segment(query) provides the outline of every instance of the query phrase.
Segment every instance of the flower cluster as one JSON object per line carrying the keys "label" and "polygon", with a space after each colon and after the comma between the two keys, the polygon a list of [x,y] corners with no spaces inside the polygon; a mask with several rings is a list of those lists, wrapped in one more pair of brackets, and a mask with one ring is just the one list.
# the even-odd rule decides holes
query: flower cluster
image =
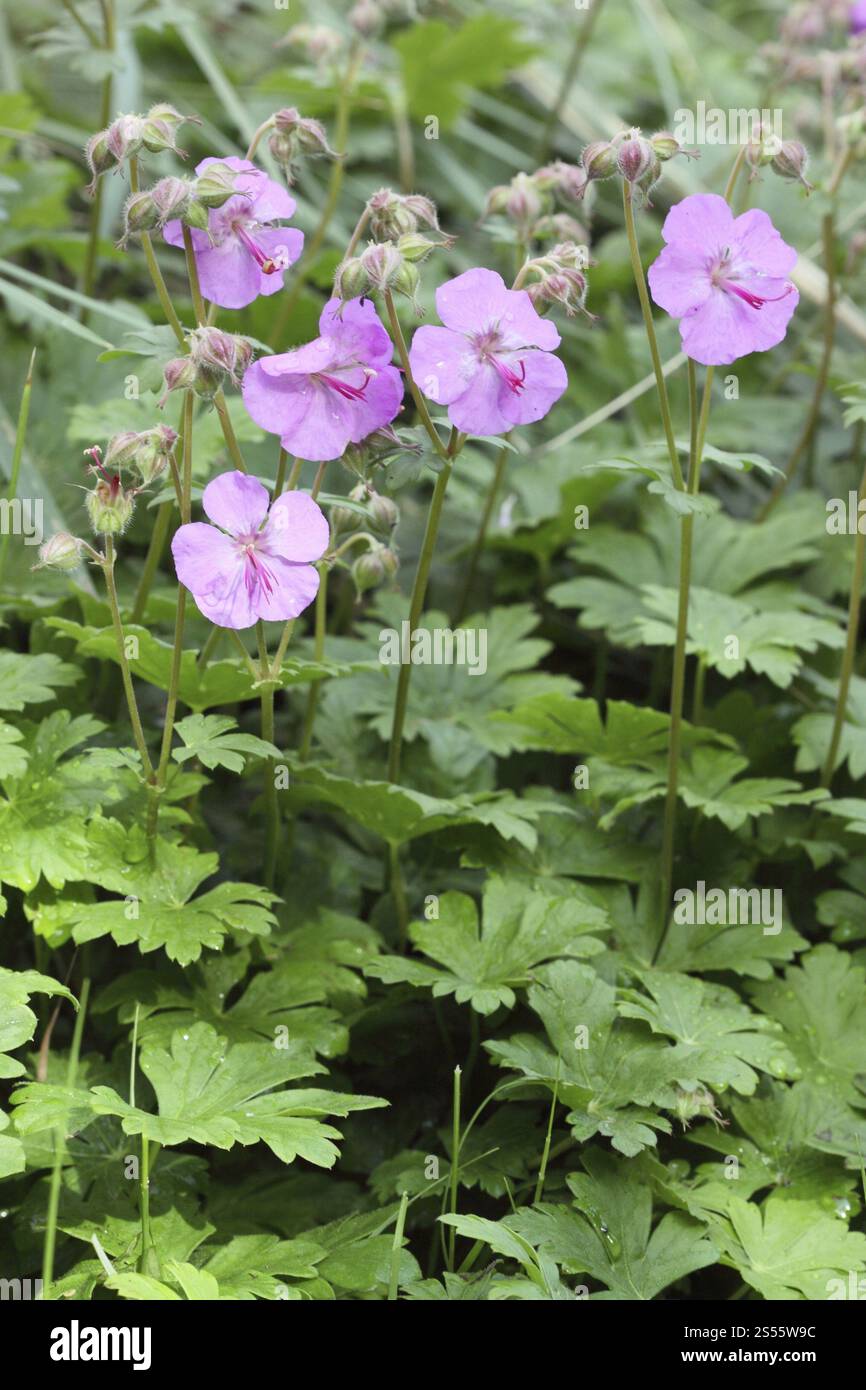
{"label": "flower cluster", "polygon": [[197,118],[183,116],[167,103],[160,103],[150,108],[146,115],[122,114],[105,129],[96,133],[89,139],[84,154],[93,177],[87,191],[93,195],[98,179],[102,174],[144,151],[155,153],[167,150],[183,156],[176,143],[176,133],[180,125],[186,122],[198,123]]}

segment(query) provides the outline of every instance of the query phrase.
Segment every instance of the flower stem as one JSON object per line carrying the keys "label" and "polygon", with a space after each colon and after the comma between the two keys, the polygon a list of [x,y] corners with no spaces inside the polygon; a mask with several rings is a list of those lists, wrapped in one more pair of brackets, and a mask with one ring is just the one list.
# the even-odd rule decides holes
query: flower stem
{"label": "flower stem", "polygon": [[405,1190],[402,1194],[397,1216],[392,1244],[389,1279],[388,1301],[396,1301],[398,1296],[400,1261],[405,1223],[409,1201],[408,1194]]}
{"label": "flower stem", "polygon": [[[460,1136],[461,1087],[462,1072],[459,1065],[454,1068],[453,1080],[451,1161],[449,1189],[450,1199],[450,1213],[456,1216],[458,1203]],[[456,1227],[450,1226],[448,1236],[447,1266],[450,1272],[454,1270],[456,1245]]]}
{"label": "flower stem", "polygon": [[[858,524],[855,540],[854,561],[849,598],[846,646],[844,651],[831,738],[819,785],[829,789],[835,769],[847,712],[848,698],[857,646],[866,554],[866,537]],[[858,519],[860,505],[866,498],[866,468],[864,468],[858,495]]]}
{"label": "flower stem", "polygon": [[[320,582],[316,600],[314,646],[314,661],[321,663],[324,654],[327,618],[327,596],[329,569],[327,561],[321,561],[318,566]],[[311,682],[308,692],[299,755],[302,761],[307,761],[310,753],[321,680]]]}
{"label": "flower stem", "polygon": [[169,529],[174,508],[172,502],[168,501],[161,504],[157,510],[155,521],[143,569],[141,574],[131,615],[131,622],[136,625],[141,622],[145,612],[150,591],[161,559]]}
{"label": "flower stem", "polygon": [[[428,515],[422,548],[411,594],[409,618],[410,632],[414,631],[422,615],[432,561],[442,513],[445,495],[453,466],[453,458],[448,456],[444,465],[438,474]],[[402,663],[399,670],[390,745],[388,767],[388,780],[395,783],[399,777],[403,732],[405,721],[412,664]]]}
{"label": "flower stem", "polygon": [[[505,473],[509,449],[503,445],[498,455],[493,478],[489,487],[478,529],[471,553],[455,622],[459,624],[464,618],[474,584],[489,525]],[[504,436],[506,440],[510,440],[510,432]]]}
{"label": "flower stem", "polygon": [[182,223],[182,231],[187,272],[195,317],[198,325],[203,327],[206,323],[206,312],[200,286],[198,271],[190,227],[186,223]]}
{"label": "flower stem", "polygon": [[396,310],[391,289],[386,289],[383,295],[393,339],[397,348],[404,374],[421,421],[437,453],[444,459],[448,457],[448,452],[431,418],[426,402],[415,381],[411,369],[408,350]]}
{"label": "flower stem", "polygon": [[[147,828],[151,853],[154,853],[158,819],[159,799],[165,787],[173,737],[182,659],[187,589],[179,584],[178,591],[173,651],[160,755],[156,778],[157,793],[153,800]],[[182,430],[183,464],[181,508],[181,524],[188,524],[191,514],[192,449],[194,393],[188,389],[185,393]]]}
{"label": "flower stem", "polygon": [[[42,1300],[50,1300],[53,1276],[63,1163],[66,1146],[65,1130],[59,1125],[55,1131],[55,1150],[50,1185],[43,1251],[42,1274]],[[83,978],[67,1066],[65,1082],[68,1091],[75,1087],[81,1044],[89,997],[90,978]]]}
{"label": "flower stem", "polygon": [[[264,881],[267,888],[272,889],[274,884],[279,837],[280,822],[279,809],[275,777],[275,766],[273,760],[268,760],[265,767],[264,801],[265,805],[266,827],[264,869]],[[274,743],[274,686],[269,684],[263,687],[261,694],[261,728],[262,738],[270,743]]]}
{"label": "flower stem", "polygon": [[[34,348],[31,356],[20,401],[9,481],[7,489],[7,499],[10,505],[17,491],[29,416],[34,364],[36,353]],[[11,530],[7,527],[4,531],[0,545],[0,584],[4,575]]]}
{"label": "flower stem", "polygon": [[354,83],[363,54],[362,44],[356,42],[350,51],[347,68],[338,95],[334,136],[334,148],[338,157],[333,162],[327,195],[317,226],[305,250],[304,259],[295,276],[292,288],[284,300],[269,339],[278,344],[289,323],[291,316],[325,239],[342,190]]}
{"label": "flower stem", "polygon": [[653,316],[639,249],[634,216],[632,184],[623,179],[623,205],[632,269],[648,340],[665,436],[667,444],[673,479],[677,488],[682,491],[685,485],[677,450],[665,378],[655,332]]}
{"label": "flower stem", "polygon": [[116,558],[113,535],[106,535],[106,553],[103,565],[108,601],[111,610],[121,672],[135,745],[139,753],[147,781],[153,780],[153,767],[146,743],[125,648],[125,640],[114,575]]}
{"label": "flower stem", "polygon": [[[141,239],[146,262],[151,279],[165,317],[179,344],[185,347],[185,336],[182,324],[175,310],[153,250],[152,240],[148,232],[141,232]],[[129,161],[130,189],[132,193],[139,192],[138,163],[137,157],[133,156]]]}
{"label": "flower stem", "polygon": [[[667,932],[673,871],[673,849],[676,819],[683,702],[685,685],[686,655],[693,543],[694,513],[690,511],[682,520],[681,527],[678,605],[671,691],[667,783],[662,836],[661,865],[660,931],[654,959],[659,957]],[[707,367],[701,411],[698,416],[696,371],[694,363],[690,358],[688,364],[690,419],[690,451],[687,493],[693,497],[698,495],[703,446],[706,433],[714,369]]]}

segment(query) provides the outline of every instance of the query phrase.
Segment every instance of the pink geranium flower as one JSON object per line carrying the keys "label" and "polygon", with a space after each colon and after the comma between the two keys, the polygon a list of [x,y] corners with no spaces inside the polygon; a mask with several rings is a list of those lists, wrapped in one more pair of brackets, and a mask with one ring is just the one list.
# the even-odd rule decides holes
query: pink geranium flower
{"label": "pink geranium flower", "polygon": [[680,321],[683,352],[704,366],[728,364],[748,354],[773,348],[784,338],[800,296],[788,277],[797,259],[797,252],[784,242],[767,214],[755,208],[735,218],[726,200],[715,193],[688,196],[670,210],[661,232],[667,245],[648,272],[649,285],[656,304]]}
{"label": "pink geranium flower", "polygon": [[850,32],[854,34],[858,34],[866,32],[866,0],[857,0],[851,7],[849,13],[849,24]]}
{"label": "pink geranium flower", "polygon": [[[283,272],[299,258],[305,242],[301,230],[272,225],[278,220],[292,217],[297,203],[285,190],[249,161],[235,157],[221,159],[205,158],[196,168],[197,175],[213,164],[227,165],[238,173],[236,192],[220,207],[209,211],[207,231],[193,229],[191,233],[202,294],[215,305],[231,309],[243,308],[261,295],[270,295],[283,288]],[[167,222],[163,234],[166,242],[174,246],[183,246],[182,224],[178,219]]]}
{"label": "pink geranium flower", "polygon": [[409,357],[414,378],[426,397],[448,408],[448,419],[457,430],[483,436],[504,434],[517,425],[535,422],[545,416],[567,387],[567,372],[562,362],[549,351],[560,344],[560,336],[554,324],[537,313],[526,290],[509,290],[499,274],[483,268],[470,269],[440,287],[436,293],[436,309],[445,327],[423,326],[415,332]]}
{"label": "pink geranium flower", "polygon": [[403,393],[402,375],[391,363],[394,347],[370,300],[355,299],[344,303],[334,298],[324,307],[319,324],[321,337],[287,353],[262,358],[248,369],[243,380],[243,401],[252,419],[267,431],[279,435],[285,450],[308,461],[324,461],[339,458],[350,443],[356,444],[394,419],[400,409]]}
{"label": "pink geranium flower", "polygon": [[306,492],[286,491],[269,507],[269,493],[259,481],[237,470],[217,476],[205,487],[201,504],[213,525],[198,522],[181,525],[173,537],[172,550],[178,579],[192,594],[201,613],[220,628],[244,629],[254,625],[258,619],[284,621],[296,617],[313,602],[319,587],[319,574],[310,562],[321,558],[329,543],[329,525],[319,506]]}

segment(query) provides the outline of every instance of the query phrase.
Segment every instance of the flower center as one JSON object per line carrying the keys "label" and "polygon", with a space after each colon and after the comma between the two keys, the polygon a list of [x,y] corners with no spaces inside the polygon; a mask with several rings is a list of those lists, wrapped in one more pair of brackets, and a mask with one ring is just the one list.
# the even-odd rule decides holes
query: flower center
{"label": "flower center", "polygon": [[278,246],[272,254],[266,253],[256,242],[244,226],[239,223],[234,226],[234,233],[237,238],[256,262],[263,273],[269,275],[287,269],[289,265],[289,260],[287,247],[283,245]]}
{"label": "flower center", "polygon": [[364,368],[365,378],[362,386],[358,387],[352,385],[335,376],[325,373],[315,373],[315,379],[336,392],[345,399],[356,401],[363,399],[368,386],[375,373],[370,368]]}
{"label": "flower center", "polygon": [[782,294],[774,296],[761,296],[737,283],[737,273],[732,264],[732,254],[730,248],[725,247],[711,273],[711,281],[713,286],[734,295],[753,308],[760,310],[767,302],[778,302],[793,292],[794,286],[788,282]]}
{"label": "flower center", "polygon": [[501,379],[514,394],[520,394],[524,389],[526,370],[524,361],[520,358],[517,364],[519,371],[515,370],[497,354],[497,350],[501,350],[503,343],[502,335],[494,328],[474,336],[472,342],[478,355],[482,362],[492,365]]}
{"label": "flower center", "polygon": [[244,582],[248,593],[252,594],[257,588],[261,588],[267,596],[271,596],[276,586],[276,580],[273,574],[266,564],[257,548],[257,537],[248,537],[240,539],[239,543],[244,559]]}

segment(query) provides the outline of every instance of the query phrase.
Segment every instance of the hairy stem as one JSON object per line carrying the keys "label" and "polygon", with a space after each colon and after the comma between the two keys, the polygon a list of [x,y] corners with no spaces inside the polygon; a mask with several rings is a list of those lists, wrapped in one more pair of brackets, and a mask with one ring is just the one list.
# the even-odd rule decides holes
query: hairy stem
{"label": "hairy stem", "polygon": [[[489,487],[477,533],[471,552],[462,593],[455,621],[459,624],[463,619],[467,610],[484,546],[487,532],[505,474],[509,449],[503,445],[498,455],[493,478]],[[510,439],[510,432],[504,436],[506,440]]]}

